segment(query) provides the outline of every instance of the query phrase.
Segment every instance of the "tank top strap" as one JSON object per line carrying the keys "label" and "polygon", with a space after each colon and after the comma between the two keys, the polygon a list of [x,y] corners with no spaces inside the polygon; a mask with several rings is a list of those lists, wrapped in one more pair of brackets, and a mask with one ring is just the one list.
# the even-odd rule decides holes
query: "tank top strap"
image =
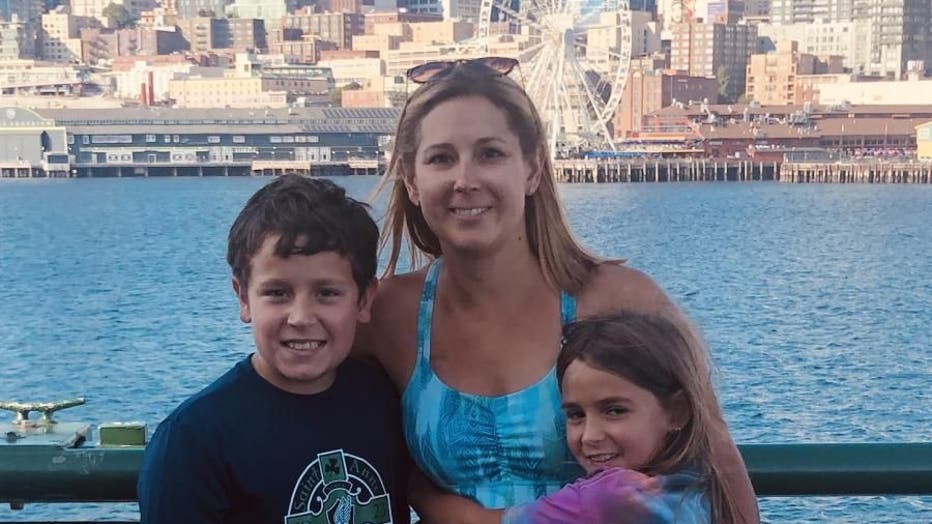
{"label": "tank top strap", "polygon": [[437,258],[430,265],[425,279],[420,300],[417,318],[417,361],[419,366],[425,363],[429,366],[432,316],[437,285],[442,264],[442,258]]}
{"label": "tank top strap", "polygon": [[576,298],[565,291],[561,291],[561,325],[564,326],[576,320],[577,308]]}

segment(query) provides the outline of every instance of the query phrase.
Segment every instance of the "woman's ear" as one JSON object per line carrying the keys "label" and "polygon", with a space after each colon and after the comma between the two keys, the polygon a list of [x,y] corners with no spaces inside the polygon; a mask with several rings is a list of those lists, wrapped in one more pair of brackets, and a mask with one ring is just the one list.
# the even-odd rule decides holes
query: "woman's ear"
{"label": "woman's ear", "polygon": [[410,201],[416,206],[419,206],[419,193],[413,177],[408,174],[407,171],[401,162],[399,162],[397,168],[398,176],[400,176],[403,182]]}
{"label": "woman's ear", "polygon": [[538,148],[537,154],[531,156],[526,162],[528,169],[528,173],[526,181],[526,196],[530,196],[534,194],[539,187],[541,178],[543,175],[543,170],[546,163],[546,154],[543,147]]}

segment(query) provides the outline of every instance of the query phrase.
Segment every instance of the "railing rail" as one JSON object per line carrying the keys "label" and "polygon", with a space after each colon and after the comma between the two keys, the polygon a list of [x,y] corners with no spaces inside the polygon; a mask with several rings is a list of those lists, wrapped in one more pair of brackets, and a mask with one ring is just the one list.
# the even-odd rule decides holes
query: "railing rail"
{"label": "railing rail", "polygon": [[[855,496],[878,495],[932,495],[932,442],[911,443],[753,444],[739,445],[758,496]],[[0,502],[16,507],[31,503],[64,502],[132,502],[136,500],[136,483],[143,452],[142,447],[117,447],[61,448],[50,456],[47,449],[30,451],[31,447],[23,446],[16,460],[0,462]]]}

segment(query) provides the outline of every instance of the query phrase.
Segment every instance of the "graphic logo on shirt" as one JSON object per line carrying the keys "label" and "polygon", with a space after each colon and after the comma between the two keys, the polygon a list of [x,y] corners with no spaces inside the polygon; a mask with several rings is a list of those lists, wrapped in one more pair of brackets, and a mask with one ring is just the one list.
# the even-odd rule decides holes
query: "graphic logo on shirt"
{"label": "graphic logo on shirt", "polygon": [[392,524],[390,496],[386,493],[380,473],[365,460],[339,449],[322,453],[304,471],[296,484],[285,520],[285,524]]}

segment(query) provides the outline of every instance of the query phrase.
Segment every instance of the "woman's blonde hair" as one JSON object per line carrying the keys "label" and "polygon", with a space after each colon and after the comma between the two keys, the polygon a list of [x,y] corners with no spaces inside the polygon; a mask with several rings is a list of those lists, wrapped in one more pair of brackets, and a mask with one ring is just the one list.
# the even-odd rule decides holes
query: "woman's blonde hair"
{"label": "woman's blonde hair", "polygon": [[720,411],[711,378],[711,366],[707,349],[696,329],[684,317],[667,313],[645,314],[623,311],[617,313],[580,320],[564,327],[564,341],[556,366],[558,381],[562,392],[564,374],[569,365],[576,361],[621,377],[653,394],[664,408],[677,415],[682,426],[668,434],[663,445],[641,471],[647,475],[667,474],[683,468],[697,468],[702,475],[701,483],[709,499],[713,523],[741,522],[728,479],[711,458],[717,442],[728,433],[719,415]]}
{"label": "woman's blonde hair", "polygon": [[439,104],[452,99],[475,96],[484,98],[504,112],[510,129],[518,137],[524,157],[540,170],[540,182],[536,191],[525,198],[525,219],[527,235],[531,250],[538,260],[547,283],[553,287],[572,293],[578,292],[587,281],[592,270],[601,260],[586,251],[572,235],[557,195],[553,167],[546,146],[544,128],[538,113],[525,91],[515,82],[506,76],[497,76],[485,67],[468,63],[457,64],[446,76],[433,79],[422,85],[408,98],[399,120],[391,158],[386,175],[379,187],[379,191],[389,184],[393,184],[389,199],[380,244],[381,248],[391,247],[384,276],[394,275],[406,234],[412,269],[421,265],[425,256],[432,259],[442,255],[441,243],[427,223],[419,207],[410,201],[404,182],[414,176],[415,156],[420,143],[420,123]]}

